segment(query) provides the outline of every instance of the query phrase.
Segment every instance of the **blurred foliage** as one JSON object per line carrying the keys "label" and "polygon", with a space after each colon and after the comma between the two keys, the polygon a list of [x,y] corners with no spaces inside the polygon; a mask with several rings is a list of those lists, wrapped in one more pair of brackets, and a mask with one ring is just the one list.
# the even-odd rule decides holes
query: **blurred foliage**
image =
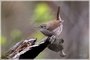
{"label": "blurred foliage", "polygon": [[32,36],[35,38],[37,38],[37,40],[41,40],[45,37],[42,33],[38,31],[38,32],[33,33]]}
{"label": "blurred foliage", "polygon": [[6,37],[2,36],[0,36],[0,45],[4,45],[6,42]]}
{"label": "blurred foliage", "polygon": [[10,35],[13,40],[18,40],[16,41],[21,40],[21,38],[22,32],[20,30],[16,29],[15,29],[11,31]]}
{"label": "blurred foliage", "polygon": [[51,13],[51,10],[49,6],[45,3],[41,3],[37,4],[35,9],[33,17],[36,23],[38,24],[49,21],[50,20],[54,17],[53,16]]}

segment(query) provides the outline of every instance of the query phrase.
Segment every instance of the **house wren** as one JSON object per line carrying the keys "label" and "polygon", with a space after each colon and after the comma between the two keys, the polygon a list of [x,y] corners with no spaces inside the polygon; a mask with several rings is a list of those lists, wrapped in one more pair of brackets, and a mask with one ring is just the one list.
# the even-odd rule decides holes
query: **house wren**
{"label": "house wren", "polygon": [[[56,29],[56,28],[61,26],[63,21],[60,16],[60,7],[58,7],[57,16],[57,18],[56,19],[44,24],[40,25],[40,30],[45,36],[49,36],[49,37],[53,35],[54,35],[55,32],[52,31]],[[61,27],[61,29],[62,29],[62,28]]]}

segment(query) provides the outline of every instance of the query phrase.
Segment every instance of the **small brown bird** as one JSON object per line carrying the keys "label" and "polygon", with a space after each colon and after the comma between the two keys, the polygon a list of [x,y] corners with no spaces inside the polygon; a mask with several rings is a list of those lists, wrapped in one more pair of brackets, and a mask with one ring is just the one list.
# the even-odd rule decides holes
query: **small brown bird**
{"label": "small brown bird", "polygon": [[[44,24],[40,25],[40,29],[41,27],[40,31],[46,36],[52,36],[54,34],[53,30],[54,30],[62,25],[63,20],[61,19],[60,14],[60,7],[58,7],[57,16],[57,18],[56,19]],[[62,27],[61,28],[62,30]]]}

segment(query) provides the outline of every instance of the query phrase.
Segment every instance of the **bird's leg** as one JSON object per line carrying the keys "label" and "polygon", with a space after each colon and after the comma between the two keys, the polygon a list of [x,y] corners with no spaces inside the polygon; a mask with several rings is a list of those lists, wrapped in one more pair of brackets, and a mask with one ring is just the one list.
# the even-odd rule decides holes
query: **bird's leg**
{"label": "bird's leg", "polygon": [[59,54],[61,57],[65,57],[66,55],[64,51],[62,49],[60,52],[59,50]]}
{"label": "bird's leg", "polygon": [[57,52],[59,52],[60,56],[62,57],[66,56],[66,55],[63,50],[64,49],[63,46],[64,40],[61,38],[54,36],[52,36],[50,40],[51,43],[50,44],[48,47],[50,50]]}

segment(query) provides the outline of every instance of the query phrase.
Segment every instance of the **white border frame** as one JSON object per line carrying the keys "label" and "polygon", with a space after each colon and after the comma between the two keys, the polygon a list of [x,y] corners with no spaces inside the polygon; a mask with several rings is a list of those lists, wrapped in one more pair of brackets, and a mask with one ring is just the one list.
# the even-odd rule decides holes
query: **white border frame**
{"label": "white border frame", "polygon": [[[0,0],[0,37],[1,35],[1,2],[4,1],[90,1],[88,0]],[[90,57],[89,55],[89,59],[33,59],[35,60],[89,60],[90,58]],[[1,44],[0,46],[0,60],[18,60],[16,59],[1,59]],[[89,36],[90,38],[90,23],[89,25]],[[90,2],[89,4],[89,10],[90,10]],[[29,59],[21,59],[23,60],[27,60]],[[89,24],[90,22],[90,17],[89,18]],[[90,44],[89,45],[89,51],[90,49]],[[90,39],[89,38],[89,43],[90,43]],[[89,11],[89,15],[90,15],[90,11]],[[32,60],[32,59],[31,59],[28,60]],[[90,54],[90,52],[88,53]]]}

